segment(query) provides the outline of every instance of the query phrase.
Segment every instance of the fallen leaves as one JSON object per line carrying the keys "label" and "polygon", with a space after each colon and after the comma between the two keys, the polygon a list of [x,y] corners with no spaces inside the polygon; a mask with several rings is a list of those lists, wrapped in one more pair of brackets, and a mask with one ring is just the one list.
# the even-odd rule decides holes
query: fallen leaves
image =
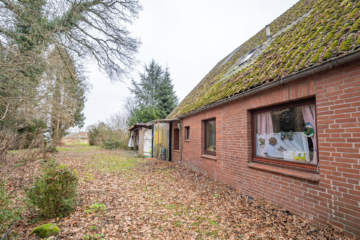
{"label": "fallen leaves", "polygon": [[[235,190],[200,173],[194,172],[178,164],[156,160],[147,160],[143,161],[135,160],[118,152],[100,150],[96,151],[89,152],[76,151],[77,155],[72,155],[69,151],[65,154],[58,154],[54,157],[62,163],[77,169],[80,175],[86,180],[79,188],[81,200],[79,205],[71,215],[60,219],[50,219],[34,224],[24,221],[15,229],[20,239],[35,239],[28,235],[34,227],[44,223],[54,223],[62,229],[58,239],[82,239],[87,236],[101,236],[105,239],[270,239],[344,239],[342,232],[330,226],[326,228],[319,228],[311,224],[306,220],[291,214],[285,210],[261,200],[253,201],[246,196]],[[104,211],[86,213],[86,209],[96,203],[103,204],[107,207]],[[111,162],[100,168],[94,160],[105,159]],[[93,181],[87,178],[90,171]]]}

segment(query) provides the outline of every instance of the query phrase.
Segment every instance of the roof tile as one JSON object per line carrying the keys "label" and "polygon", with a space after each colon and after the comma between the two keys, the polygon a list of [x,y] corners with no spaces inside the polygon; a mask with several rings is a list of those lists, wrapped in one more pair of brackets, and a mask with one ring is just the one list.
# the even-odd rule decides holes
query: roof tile
{"label": "roof tile", "polygon": [[[332,60],[339,56],[347,54],[360,48],[360,37],[359,33],[360,17],[360,0],[301,0],[269,25],[274,37],[268,41],[264,28],[217,64],[174,110],[167,118],[174,118],[202,108],[206,106],[271,81],[276,81],[310,67],[316,66]],[[238,67],[239,63],[250,51],[259,46],[261,46],[250,60]]]}

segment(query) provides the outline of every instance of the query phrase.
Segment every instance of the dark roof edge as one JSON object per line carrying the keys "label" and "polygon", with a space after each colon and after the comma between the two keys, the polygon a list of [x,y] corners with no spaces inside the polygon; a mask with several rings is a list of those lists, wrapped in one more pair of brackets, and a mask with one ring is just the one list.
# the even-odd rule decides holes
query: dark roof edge
{"label": "dark roof edge", "polygon": [[136,128],[137,127],[147,127],[152,126],[147,123],[136,123],[134,124],[130,127],[129,126],[128,131],[130,131]]}
{"label": "dark roof edge", "polygon": [[177,118],[182,118],[190,116],[200,112],[206,110],[216,107],[220,105],[225,104],[238,99],[269,89],[301,78],[329,69],[335,67],[345,64],[354,60],[360,59],[360,51],[358,51],[348,54],[342,57],[339,57],[333,60],[315,67],[310,68],[298,73],[270,83],[259,86],[245,92],[235,95],[231,97],[199,109],[180,116]]}
{"label": "dark roof edge", "polygon": [[180,121],[180,119],[176,119],[176,118],[174,119],[158,119],[148,122],[148,124],[165,123],[173,122],[177,121]]}

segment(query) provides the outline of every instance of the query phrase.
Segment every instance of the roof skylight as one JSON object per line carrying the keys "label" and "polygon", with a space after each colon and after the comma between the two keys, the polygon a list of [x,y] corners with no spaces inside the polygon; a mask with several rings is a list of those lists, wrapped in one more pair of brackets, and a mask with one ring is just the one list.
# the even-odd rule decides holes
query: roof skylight
{"label": "roof skylight", "polygon": [[239,66],[240,66],[244,63],[248,61],[254,54],[258,48],[257,46],[256,48],[255,48],[248,53],[247,54],[240,63]]}

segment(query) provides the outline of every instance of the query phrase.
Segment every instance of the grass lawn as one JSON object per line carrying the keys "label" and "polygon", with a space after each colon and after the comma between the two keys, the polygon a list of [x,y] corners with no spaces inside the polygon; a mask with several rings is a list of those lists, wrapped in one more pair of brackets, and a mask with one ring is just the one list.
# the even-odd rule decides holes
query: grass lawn
{"label": "grass lawn", "polygon": [[143,159],[130,157],[120,151],[111,151],[85,145],[73,145],[60,148],[54,156],[56,160],[78,170],[80,177],[80,203],[72,214],[60,219],[50,219],[34,223],[34,219],[24,221],[13,230],[18,235],[18,239],[37,239],[30,235],[33,228],[42,224],[51,222],[56,224],[62,229],[58,239],[341,239],[338,231],[331,228],[319,228],[285,210],[270,204],[263,200],[252,201],[237,191],[219,182],[212,180],[200,173],[194,172],[179,164],[150,159]]}

